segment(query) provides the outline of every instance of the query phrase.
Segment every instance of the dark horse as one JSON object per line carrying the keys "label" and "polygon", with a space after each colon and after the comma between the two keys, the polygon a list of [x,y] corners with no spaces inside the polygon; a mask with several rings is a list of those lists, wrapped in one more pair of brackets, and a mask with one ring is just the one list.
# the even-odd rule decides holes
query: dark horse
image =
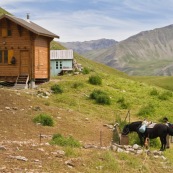
{"label": "dark horse", "polygon": [[142,123],[142,121],[136,121],[138,122],[133,122],[124,126],[122,133],[122,135],[126,135],[131,132],[137,132],[138,135],[142,146],[143,146],[143,145],[146,140],[146,138],[154,139],[155,138],[159,137],[161,142],[161,146],[160,150],[162,151],[165,150],[166,146],[166,138],[167,134],[172,135],[173,135],[173,130],[169,127],[164,124],[154,124],[156,125],[152,128],[146,128],[146,131],[143,133],[140,132],[139,129],[141,127]]}

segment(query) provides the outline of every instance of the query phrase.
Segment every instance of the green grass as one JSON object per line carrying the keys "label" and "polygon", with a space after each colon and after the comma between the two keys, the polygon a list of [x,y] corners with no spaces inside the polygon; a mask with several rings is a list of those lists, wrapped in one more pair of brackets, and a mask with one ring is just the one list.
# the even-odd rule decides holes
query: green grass
{"label": "green grass", "polygon": [[72,136],[66,137],[65,137],[60,134],[54,134],[51,141],[50,140],[50,144],[55,145],[63,146],[72,147],[80,147],[81,145],[79,141],[75,140]]}
{"label": "green grass", "polygon": [[[169,100],[162,100],[158,97],[163,93],[167,93],[167,90],[157,84],[166,86],[162,80],[164,78],[155,78],[158,83],[154,83],[154,77],[139,78],[131,77],[121,72],[106,66],[87,59],[75,53],[75,59],[85,67],[91,70],[89,74],[72,75],[56,76],[52,82],[45,83],[41,86],[51,91],[51,86],[57,84],[63,88],[63,94],[52,94],[49,98],[49,105],[52,106],[67,110],[78,115],[80,120],[87,118],[91,121],[106,122],[110,124],[114,124],[116,119],[124,125],[125,121],[124,120],[130,108],[130,121],[143,120],[146,116],[148,121],[159,122],[165,116],[169,117],[170,122],[173,122],[172,111],[173,97],[169,96]],[[159,173],[163,172],[162,166],[161,162],[164,160],[155,160],[145,155],[138,156],[124,153],[115,153],[111,151],[89,150],[87,154],[88,160],[86,159],[85,165],[81,170],[77,170],[78,172],[95,173],[102,172],[106,173],[115,172],[122,172],[127,173],[132,172],[139,173],[137,172]],[[111,100],[111,104],[107,106],[98,104],[90,98],[90,94],[95,90],[107,93]],[[70,146],[67,150],[65,145],[67,157],[72,157],[81,156],[87,152],[83,150],[79,153]],[[102,85],[91,85],[88,81],[90,76],[100,75],[102,81]],[[137,136],[130,134],[130,144],[134,144],[139,140]],[[173,162],[173,158],[171,154],[172,150],[171,148],[169,152],[165,151],[165,155],[171,163]],[[154,149],[159,149],[158,144],[153,142]],[[128,103],[129,107],[122,107],[123,103]],[[171,77],[164,80],[167,85]],[[65,142],[68,137],[61,137]],[[142,109],[143,111],[140,116],[138,114]],[[171,95],[171,90],[168,95]]]}
{"label": "green grass", "polygon": [[163,88],[167,90],[173,91],[173,77],[171,76],[148,76],[150,77],[146,76],[135,76],[137,77],[132,77],[132,79],[142,82],[148,83],[150,85],[157,86]]}
{"label": "green grass", "polygon": [[[168,100],[162,100],[158,97],[163,93],[167,92],[168,86],[169,86],[171,94],[173,90],[173,77],[133,77],[126,75],[126,74],[104,65],[90,60],[83,57],[75,53],[74,55],[77,62],[81,64],[85,67],[91,69],[90,74],[70,75],[58,76],[53,79],[57,80],[57,84],[63,88],[63,93],[60,95],[52,95],[50,99],[52,104],[59,106],[63,108],[67,108],[78,112],[82,115],[92,119],[93,118],[97,119],[97,118],[106,120],[110,123],[115,123],[116,116],[120,116],[123,120],[126,115],[128,110],[130,109],[131,121],[138,120],[143,120],[146,116],[149,121],[158,122],[165,116],[169,117],[171,122],[173,122],[172,111],[173,97],[168,96]],[[107,106],[97,104],[90,99],[90,94],[95,90],[99,90],[103,91],[107,93],[111,100],[111,105]],[[88,83],[89,77],[92,76],[97,76],[98,74],[102,80],[102,85],[92,85]],[[56,83],[45,83],[45,87],[50,88],[52,84],[56,84]],[[157,91],[158,95],[152,95],[153,89]],[[138,114],[139,112],[142,112],[139,117]],[[121,98],[125,100],[120,102]],[[127,106],[123,106],[124,103]]]}

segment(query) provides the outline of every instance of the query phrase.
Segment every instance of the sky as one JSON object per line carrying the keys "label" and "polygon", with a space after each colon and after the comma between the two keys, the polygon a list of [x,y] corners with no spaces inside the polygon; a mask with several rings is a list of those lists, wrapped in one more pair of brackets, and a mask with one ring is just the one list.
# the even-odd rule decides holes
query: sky
{"label": "sky", "polygon": [[173,0],[0,0],[0,7],[3,8],[17,17],[25,19],[28,12],[30,15],[30,20],[56,34],[60,37],[59,41],[63,42],[82,41],[86,41],[95,40],[103,38],[109,39],[113,39],[117,41],[121,41],[142,31],[151,30],[173,24]]}

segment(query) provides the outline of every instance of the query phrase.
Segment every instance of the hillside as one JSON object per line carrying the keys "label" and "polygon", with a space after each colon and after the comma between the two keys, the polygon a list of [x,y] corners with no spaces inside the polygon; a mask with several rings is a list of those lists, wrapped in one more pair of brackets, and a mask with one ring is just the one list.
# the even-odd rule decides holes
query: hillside
{"label": "hillside", "polygon": [[[161,100],[162,94],[167,93],[167,90],[140,82],[132,80],[125,74],[109,67],[89,60],[75,54],[75,59],[86,68],[90,69],[89,74],[71,75],[58,76],[32,90],[21,90],[17,91],[9,88],[0,88],[0,110],[1,114],[0,119],[0,133],[1,137],[0,150],[0,171],[5,172],[59,172],[63,173],[68,172],[72,173],[81,172],[90,173],[107,172],[112,173],[121,172],[125,173],[134,172],[134,173],[143,172],[154,173],[171,172],[173,168],[172,148],[164,152],[164,156],[167,160],[160,158],[156,159],[145,154],[138,155],[114,152],[110,150],[89,147],[96,146],[100,147],[100,139],[103,147],[109,147],[112,139],[112,130],[108,127],[116,122],[119,118],[124,120],[130,108],[131,121],[147,119],[157,122],[165,115],[173,122],[172,115],[172,109],[173,99],[169,91],[169,96],[166,100]],[[51,145],[49,143],[52,137],[56,132],[66,137],[70,136],[79,141],[84,146],[89,146],[88,149],[83,148],[76,148]],[[93,100],[89,98],[90,94],[95,90],[100,90],[106,92],[109,96],[111,100],[111,105],[106,105],[98,104]],[[52,127],[43,126],[33,123],[32,118],[42,113],[47,114],[51,116],[56,124]],[[92,85],[87,81],[91,75],[99,75],[102,80],[102,85]],[[56,84],[61,87],[63,91],[61,94],[53,94],[50,87]],[[149,113],[141,115],[137,115],[140,111],[149,105],[155,109],[150,109]],[[150,95],[154,88],[158,91],[158,95]],[[130,139],[133,144],[134,135]],[[102,131],[102,140],[99,138]],[[56,47],[62,45],[53,45]],[[40,133],[42,137],[40,142]],[[124,98],[123,102],[119,101]]]}
{"label": "hillside", "polygon": [[4,14],[7,14],[12,15],[12,14],[8,12],[4,9],[0,7],[0,16]]}
{"label": "hillside", "polygon": [[[89,50],[84,52],[80,51],[80,47],[85,46],[84,42],[79,45],[77,52],[82,54],[83,56],[98,62],[100,62],[114,68],[122,71],[130,75],[153,76],[173,76],[173,25],[168,26],[148,31],[144,31],[125,40],[117,43],[106,48],[97,50],[95,49]],[[67,43],[66,47],[70,46]],[[75,42],[74,45],[75,47]]]}

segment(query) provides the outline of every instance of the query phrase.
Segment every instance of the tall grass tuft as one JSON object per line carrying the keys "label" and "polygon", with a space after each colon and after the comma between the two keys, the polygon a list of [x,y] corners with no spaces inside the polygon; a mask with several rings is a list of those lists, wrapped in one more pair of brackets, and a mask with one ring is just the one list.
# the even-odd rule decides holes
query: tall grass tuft
{"label": "tall grass tuft", "polygon": [[69,137],[63,137],[61,134],[57,133],[59,134],[54,134],[51,141],[50,140],[50,144],[54,145],[65,146],[76,147],[80,147],[81,146],[80,142],[76,140],[72,137],[71,136]]}
{"label": "tall grass tuft", "polygon": [[90,73],[90,69],[86,67],[84,67],[82,71],[83,74],[89,74]]}
{"label": "tall grass tuft", "polygon": [[51,90],[54,92],[52,93],[59,94],[63,93],[63,90],[60,85],[55,84],[51,86]]}
{"label": "tall grass tuft", "polygon": [[90,98],[96,100],[96,103],[106,105],[110,105],[111,104],[111,100],[109,96],[108,96],[106,92],[99,90],[95,90],[90,94]]}
{"label": "tall grass tuft", "polygon": [[96,75],[93,75],[89,77],[89,83],[95,85],[101,85],[102,83],[102,78],[100,76]]}
{"label": "tall grass tuft", "polygon": [[158,93],[157,89],[153,88],[151,92],[150,91],[150,95],[155,96],[159,95],[159,91]]}
{"label": "tall grass tuft", "polygon": [[44,126],[53,126],[54,125],[54,121],[52,117],[46,114],[42,113],[43,114],[40,114],[33,119],[34,124],[35,123],[39,123]]}

